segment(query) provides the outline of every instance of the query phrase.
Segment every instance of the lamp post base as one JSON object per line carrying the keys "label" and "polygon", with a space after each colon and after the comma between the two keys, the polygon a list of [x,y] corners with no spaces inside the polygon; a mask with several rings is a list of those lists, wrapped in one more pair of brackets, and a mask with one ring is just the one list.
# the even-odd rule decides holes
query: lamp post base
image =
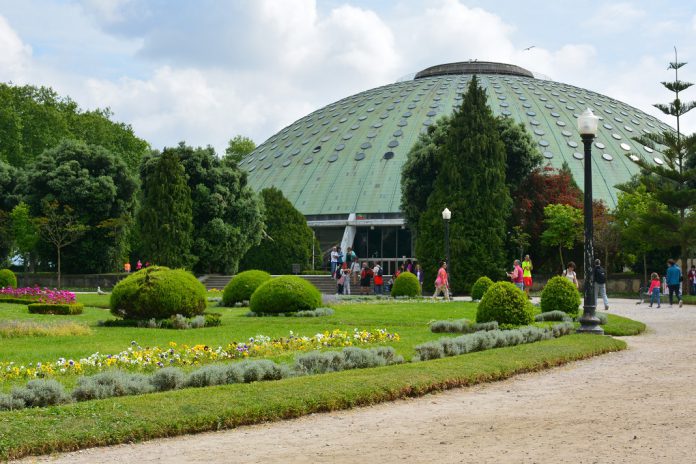
{"label": "lamp post base", "polygon": [[600,321],[595,314],[595,306],[585,306],[583,310],[583,316],[579,320],[581,326],[576,329],[576,333],[585,333],[599,335],[604,335],[604,332],[600,325]]}

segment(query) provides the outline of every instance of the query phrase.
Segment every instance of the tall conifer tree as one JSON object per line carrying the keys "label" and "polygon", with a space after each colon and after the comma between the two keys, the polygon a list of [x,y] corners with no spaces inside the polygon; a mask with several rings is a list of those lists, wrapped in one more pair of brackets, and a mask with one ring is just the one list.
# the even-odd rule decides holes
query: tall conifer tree
{"label": "tall conifer tree", "polygon": [[479,276],[486,275],[495,278],[502,276],[506,265],[504,258],[505,224],[511,209],[511,200],[506,181],[506,150],[496,126],[496,121],[487,103],[486,93],[474,75],[463,98],[461,107],[455,110],[441,153],[443,168],[438,172],[434,189],[428,200],[427,209],[419,220],[416,242],[416,255],[430,278],[425,284],[431,286],[437,271],[438,261],[444,258],[444,224],[441,214],[445,206],[452,211],[450,230],[450,283],[452,290],[458,293],[469,291],[471,285]]}
{"label": "tall conifer tree", "polygon": [[138,218],[143,258],[155,264],[178,268],[192,268],[195,258],[191,256],[192,236],[193,228],[191,191],[187,184],[183,166],[174,149],[165,149],[161,155],[151,155],[144,160],[141,171],[143,199]]}

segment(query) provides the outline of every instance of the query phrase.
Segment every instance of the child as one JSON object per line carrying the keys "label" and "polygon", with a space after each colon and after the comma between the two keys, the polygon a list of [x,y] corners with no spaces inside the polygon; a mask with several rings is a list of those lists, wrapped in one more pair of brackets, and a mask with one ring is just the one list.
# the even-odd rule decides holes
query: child
{"label": "child", "polygon": [[661,282],[659,277],[657,273],[653,272],[651,275],[651,283],[648,292],[650,295],[650,303],[649,307],[652,307],[655,300],[657,301],[657,308],[661,308],[660,299],[660,292]]}

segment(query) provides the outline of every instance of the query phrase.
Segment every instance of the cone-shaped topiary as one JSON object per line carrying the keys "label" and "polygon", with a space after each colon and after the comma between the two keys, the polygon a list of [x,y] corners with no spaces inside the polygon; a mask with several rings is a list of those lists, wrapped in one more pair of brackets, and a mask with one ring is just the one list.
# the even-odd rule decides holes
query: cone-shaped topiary
{"label": "cone-shaped topiary", "polygon": [[125,319],[133,319],[140,320],[153,318],[158,319],[165,319],[178,314],[187,317],[192,317],[203,313],[206,307],[206,291],[204,286],[190,273],[184,270],[173,270],[166,267],[152,266],[135,273],[120,281],[113,289],[110,300],[111,313]]}
{"label": "cone-shaped topiary", "polygon": [[0,269],[0,288],[17,288],[17,280],[14,272],[8,269]]}
{"label": "cone-shaped topiary", "polygon": [[238,273],[227,285],[224,289],[223,296],[223,304],[226,306],[233,306],[237,303],[250,300],[251,296],[258,287],[267,281],[271,279],[271,275],[264,271],[254,270]]}
{"label": "cone-shaped topiary", "polygon": [[416,275],[410,272],[402,272],[395,280],[391,290],[391,296],[393,297],[402,296],[415,297],[421,295],[421,287]]}
{"label": "cone-shaped topiary", "polygon": [[497,282],[487,290],[478,306],[476,318],[477,323],[496,321],[500,324],[527,325],[533,322],[533,318],[534,308],[527,299],[524,293],[511,283],[507,282]]}
{"label": "cone-shaped topiary", "polygon": [[250,310],[255,313],[260,314],[273,314],[313,310],[321,305],[321,295],[318,289],[313,285],[307,281],[299,277],[287,275],[269,280],[258,287],[251,297],[250,302]]}
{"label": "cone-shaped topiary", "polygon": [[483,296],[490,286],[492,286],[494,282],[486,276],[483,276],[478,278],[471,288],[471,296],[473,300],[481,300]]}
{"label": "cone-shaped topiary", "polygon": [[541,312],[548,312],[556,310],[564,312],[569,315],[574,317],[578,314],[581,301],[581,297],[579,292],[575,285],[566,278],[562,276],[555,276],[548,281],[541,294]]}

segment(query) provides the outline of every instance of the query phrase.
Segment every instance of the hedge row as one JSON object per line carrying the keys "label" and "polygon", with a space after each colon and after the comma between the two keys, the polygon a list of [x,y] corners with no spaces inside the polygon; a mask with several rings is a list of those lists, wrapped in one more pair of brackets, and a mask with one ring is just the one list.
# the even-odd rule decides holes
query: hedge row
{"label": "hedge row", "polygon": [[28,305],[29,313],[38,314],[70,315],[83,314],[84,305],[82,303],[60,304],[38,303],[33,303]]}
{"label": "hedge row", "polygon": [[496,321],[481,323],[473,323],[465,318],[460,320],[455,320],[451,321],[447,320],[436,321],[431,324],[430,328],[433,333],[471,333],[481,331],[486,331],[497,330],[499,327]]}
{"label": "hedge row", "polygon": [[419,360],[426,360],[435,359],[491,349],[528,343],[559,337],[571,333],[574,329],[573,324],[565,322],[549,328],[540,328],[532,326],[522,327],[518,329],[506,330],[483,331],[452,338],[446,338],[417,345],[415,349]]}

